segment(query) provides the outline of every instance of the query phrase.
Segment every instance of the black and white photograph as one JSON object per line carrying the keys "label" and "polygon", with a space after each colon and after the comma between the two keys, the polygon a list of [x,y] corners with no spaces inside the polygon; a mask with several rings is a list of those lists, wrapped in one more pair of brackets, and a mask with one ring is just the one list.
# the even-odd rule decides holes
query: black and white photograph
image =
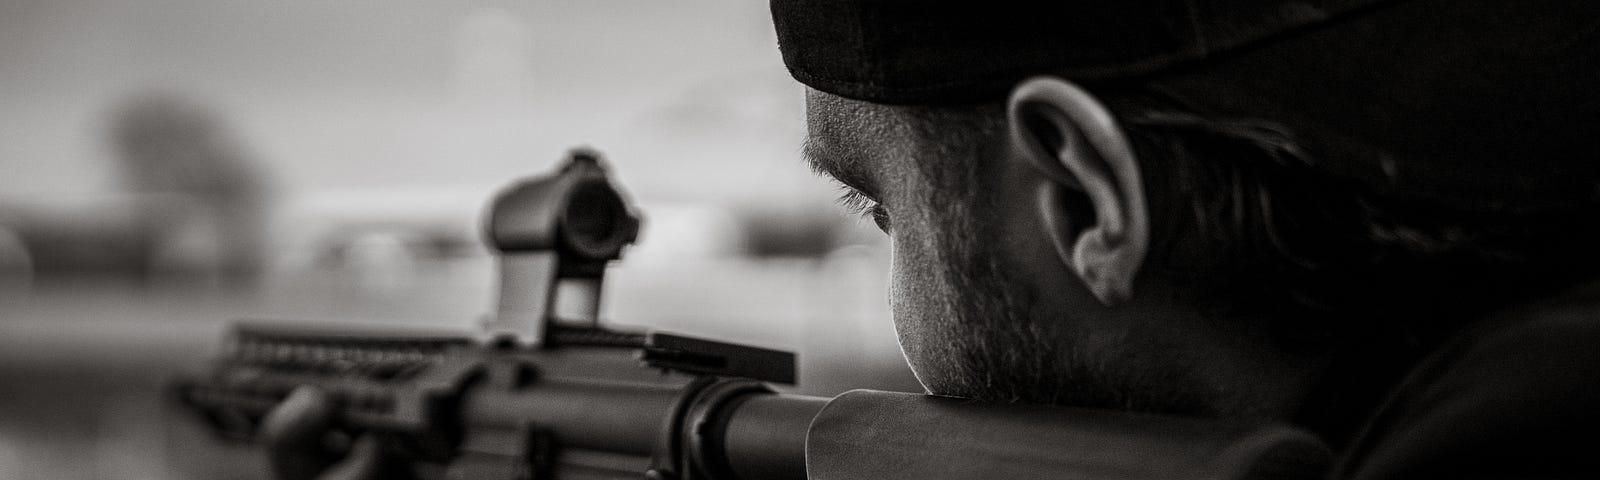
{"label": "black and white photograph", "polygon": [[584,0],[0,0],[0,480],[905,480],[918,479],[1223,480],[1600,479],[1600,2],[1578,0],[1053,0]]}

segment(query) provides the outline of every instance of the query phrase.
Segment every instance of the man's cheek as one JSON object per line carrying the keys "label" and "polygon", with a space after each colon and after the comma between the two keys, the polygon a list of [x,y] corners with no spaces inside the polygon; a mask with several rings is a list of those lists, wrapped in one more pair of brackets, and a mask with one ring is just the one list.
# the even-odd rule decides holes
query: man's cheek
{"label": "man's cheek", "polygon": [[902,353],[916,378],[925,388],[938,384],[941,371],[937,342],[946,335],[939,331],[940,311],[928,261],[920,257],[914,248],[907,248],[904,243],[891,241],[892,262],[890,276],[889,303],[895,329]]}
{"label": "man's cheek", "polygon": [[891,256],[888,298],[892,321],[901,351],[920,383],[926,384],[915,360],[920,349],[918,342],[917,328],[912,323],[914,307],[912,297],[912,292],[902,251],[898,248],[899,244],[891,236],[890,245]]}
{"label": "man's cheek", "polygon": [[889,292],[889,305],[893,324],[902,354],[920,383],[927,385],[923,371],[918,362],[923,345],[920,341],[923,337],[916,319],[920,317],[917,306],[915,282],[911,271],[914,267],[907,265],[911,262],[906,256],[907,252],[901,248],[901,243],[894,241],[891,236],[890,246],[891,254]]}

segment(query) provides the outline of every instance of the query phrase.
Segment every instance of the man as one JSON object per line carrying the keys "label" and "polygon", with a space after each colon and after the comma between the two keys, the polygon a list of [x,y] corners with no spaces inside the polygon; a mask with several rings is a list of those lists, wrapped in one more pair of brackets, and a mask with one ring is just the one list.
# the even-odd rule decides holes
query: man
{"label": "man", "polygon": [[[894,243],[893,315],[906,358],[929,393],[1005,402],[1033,402],[1187,415],[1288,421],[1314,431],[1341,453],[1337,478],[1592,478],[1598,471],[1592,432],[1600,425],[1600,292],[1584,284],[1600,271],[1600,171],[1600,97],[1589,88],[1600,76],[1600,3],[1575,1],[1163,1],[1022,3],[773,0],[774,21],[787,66],[808,91],[808,155],[817,168],[846,186],[848,203],[874,219]],[[288,406],[317,404],[313,399],[294,397]]]}
{"label": "man", "polygon": [[1192,415],[1285,420],[1313,430],[1341,452],[1340,478],[1492,478],[1593,477],[1597,472],[1591,431],[1600,424],[1600,296],[1583,282],[1600,272],[1594,247],[1600,237],[1600,94],[1600,4],[1589,2],[1304,1],[983,3],[773,0],[772,6],[783,55],[795,78],[808,86],[808,156],[818,170],[845,185],[847,202],[875,220],[894,243],[892,309],[903,352],[929,393],[997,401],[1037,402]]}

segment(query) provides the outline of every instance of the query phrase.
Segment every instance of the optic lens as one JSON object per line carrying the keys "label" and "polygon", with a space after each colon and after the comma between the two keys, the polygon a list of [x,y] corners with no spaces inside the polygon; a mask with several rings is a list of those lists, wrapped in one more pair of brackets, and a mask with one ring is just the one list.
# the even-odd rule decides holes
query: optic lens
{"label": "optic lens", "polygon": [[602,184],[590,183],[579,186],[568,201],[564,225],[565,237],[571,246],[587,253],[598,254],[606,254],[615,249],[620,248],[624,241],[621,229],[626,213],[621,200],[614,191]]}

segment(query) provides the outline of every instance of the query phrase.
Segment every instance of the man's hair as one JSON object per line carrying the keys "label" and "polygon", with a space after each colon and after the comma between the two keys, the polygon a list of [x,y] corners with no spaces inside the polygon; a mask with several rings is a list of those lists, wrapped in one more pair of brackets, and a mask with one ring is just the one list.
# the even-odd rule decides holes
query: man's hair
{"label": "man's hair", "polygon": [[[1300,147],[1295,133],[1264,120],[1208,118],[1183,112],[1137,107],[1117,113],[1137,150],[1152,202],[1158,243],[1149,260],[1170,277],[1195,283],[1211,298],[1226,298],[1233,313],[1300,312],[1300,319],[1283,329],[1286,334],[1388,331],[1411,337],[1412,342],[1428,343],[1491,310],[1517,302],[1594,274],[1597,257],[1590,247],[1600,231],[1589,212],[1579,209],[1511,214],[1495,214],[1464,211],[1412,197],[1379,194],[1366,187],[1314,169],[1317,159]],[[1197,242],[1207,261],[1196,266],[1175,262],[1174,245],[1181,239]]]}

